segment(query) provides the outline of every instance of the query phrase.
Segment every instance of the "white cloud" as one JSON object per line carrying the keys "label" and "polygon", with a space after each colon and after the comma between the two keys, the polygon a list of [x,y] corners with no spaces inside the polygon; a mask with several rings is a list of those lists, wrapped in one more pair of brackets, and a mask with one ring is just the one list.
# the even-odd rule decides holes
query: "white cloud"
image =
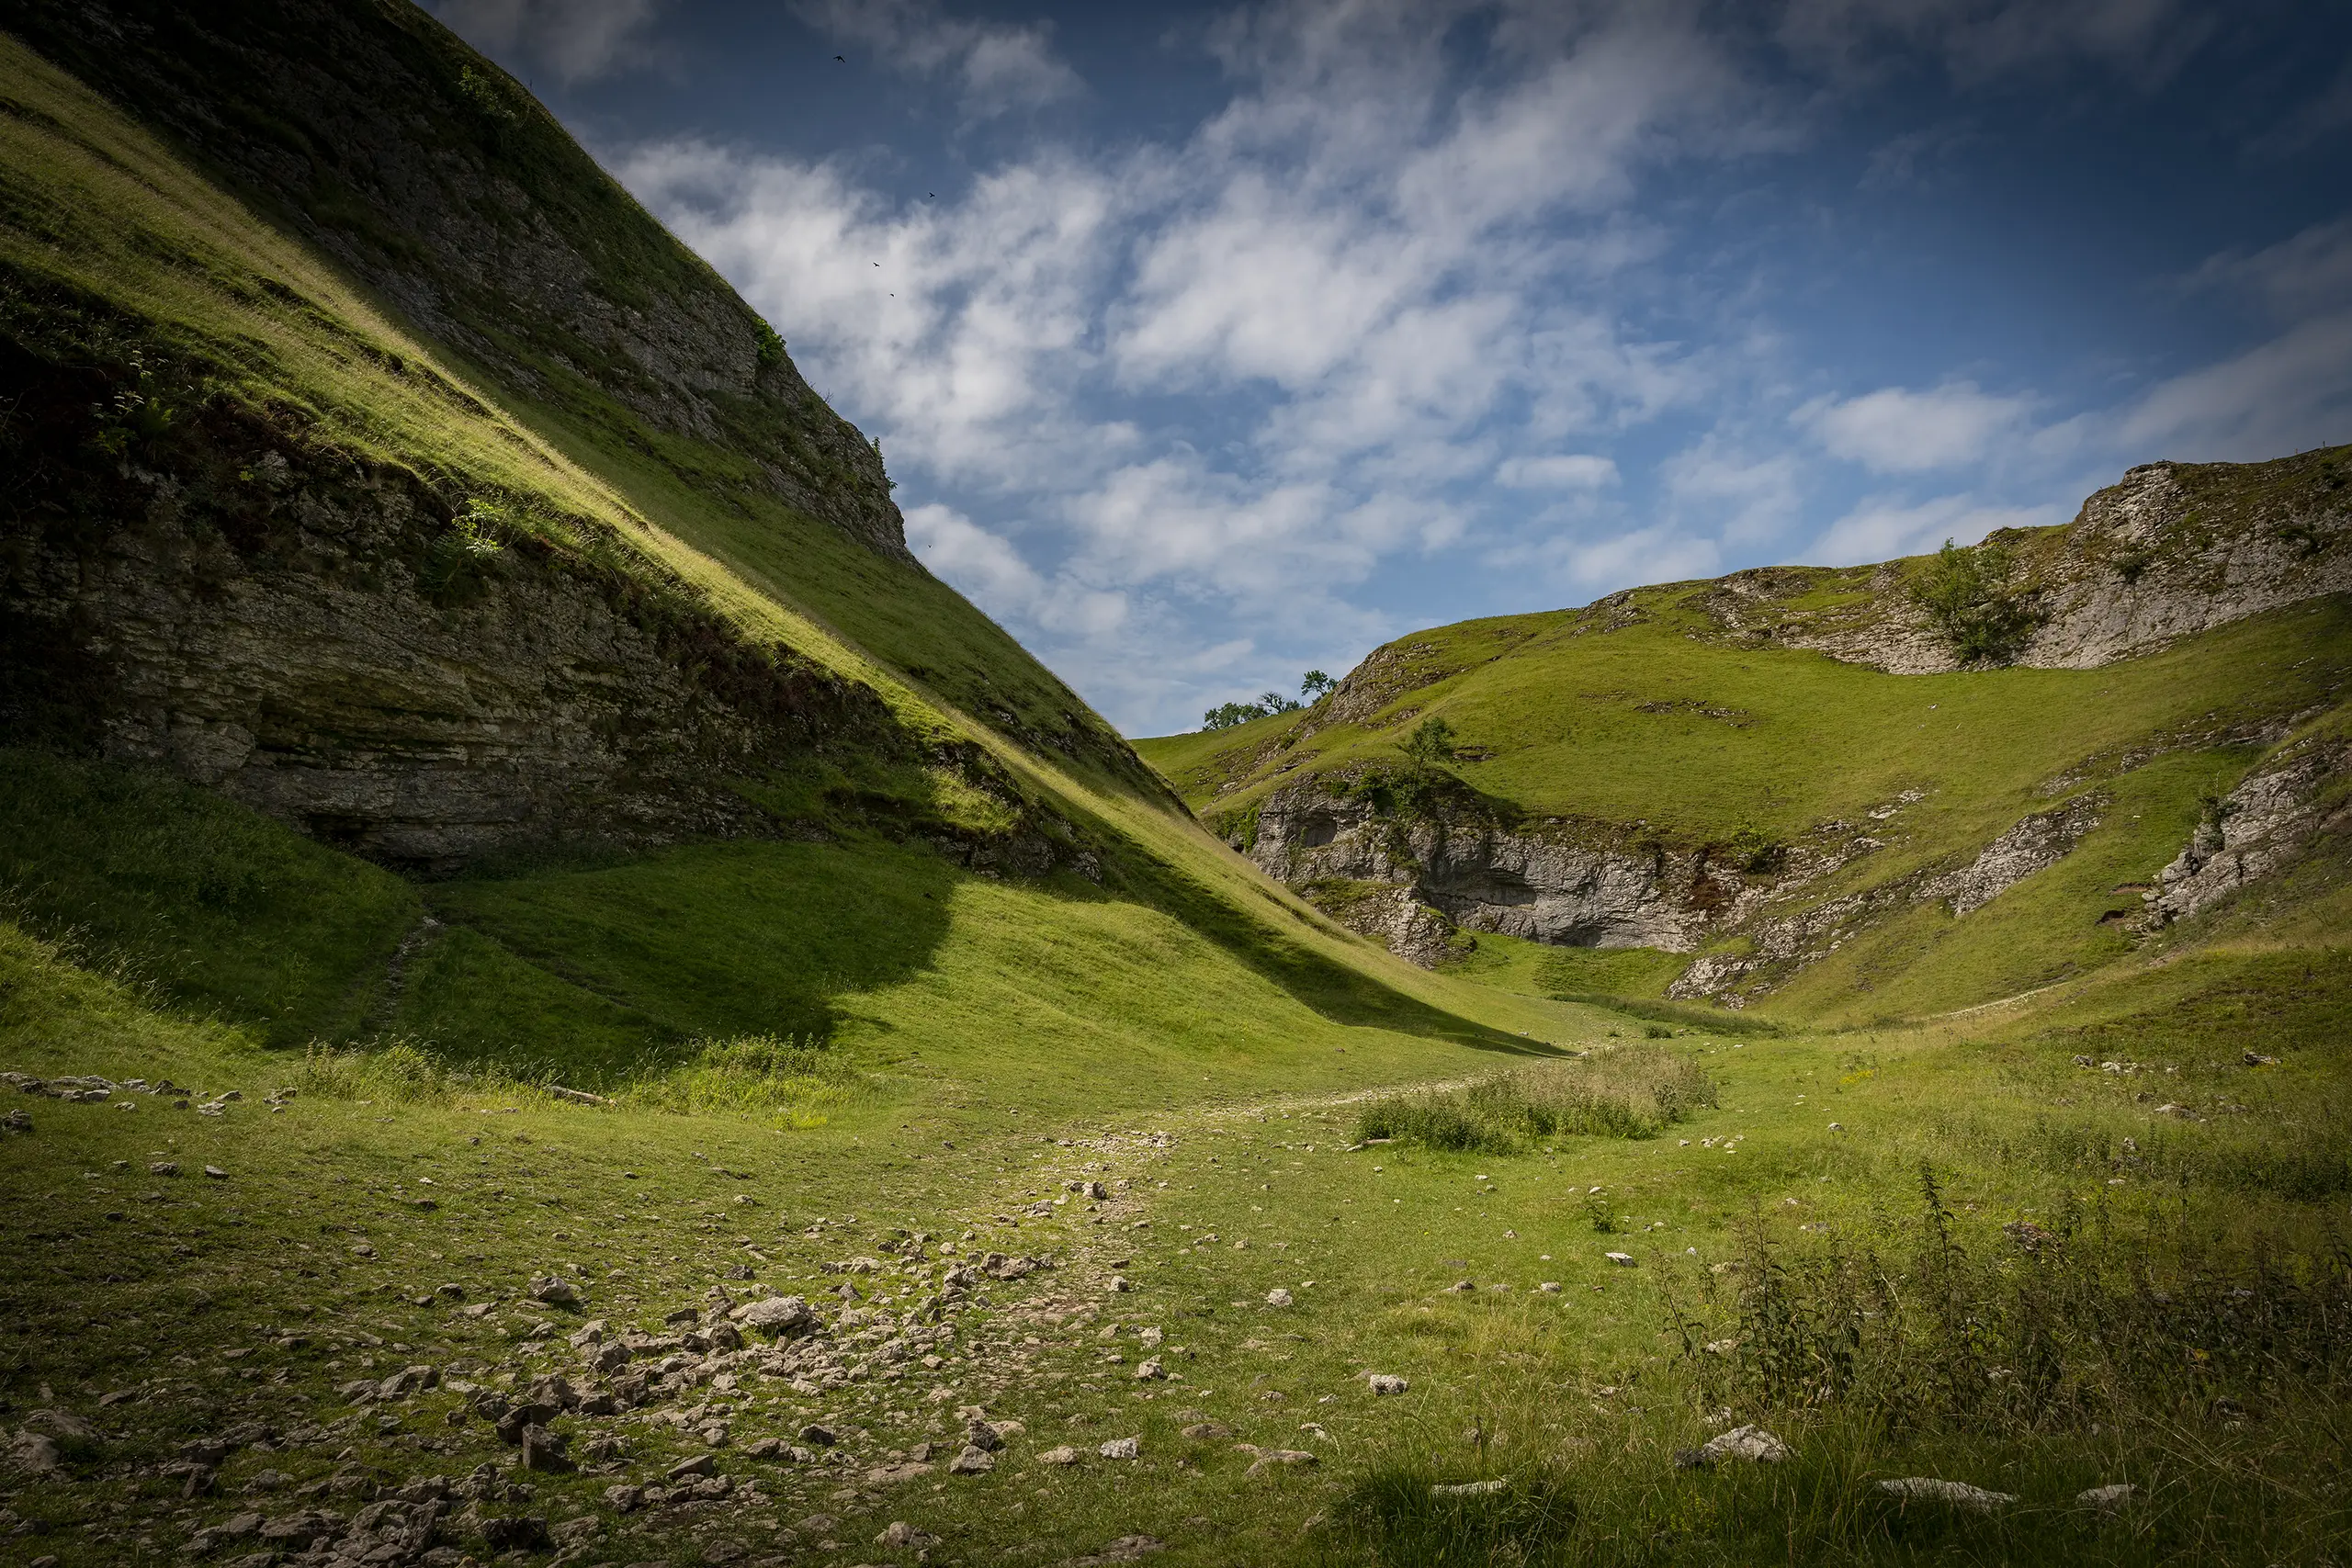
{"label": "white cloud", "polygon": [[2118,438],[2128,452],[2194,461],[2254,460],[2352,439],[2352,310],[2307,320],[2256,347],[2222,362],[2165,380],[2123,411]]}
{"label": "white cloud", "polygon": [[1042,107],[1083,93],[1081,78],[1052,50],[1050,23],[1011,24],[952,17],[937,0],[800,0],[792,8],[806,22],[842,42],[865,51],[884,68],[919,78],[945,77],[958,84],[960,107],[966,115],[977,118]]}
{"label": "white cloud", "polygon": [[1497,482],[1512,489],[1592,490],[1617,483],[1620,476],[1614,459],[1586,454],[1510,458],[1500,464],[1496,472]]}
{"label": "white cloud", "polygon": [[1801,474],[1796,458],[1784,452],[1756,457],[1732,449],[1724,441],[1712,434],[1661,464],[1661,476],[1672,513],[1685,529],[1709,534],[1737,546],[1754,546],[1779,536],[1798,510],[1801,500]]}
{"label": "white cloud", "polygon": [[1882,473],[1917,472],[1980,461],[2023,426],[2032,407],[2030,399],[1985,394],[1973,382],[1958,380],[1923,392],[1891,387],[1841,401],[1817,400],[1800,409],[1794,418],[1834,455]]}
{"label": "white cloud", "polygon": [[649,49],[641,35],[652,20],[661,0],[441,0],[435,8],[439,19],[484,52],[501,56],[525,55],[551,70],[567,84],[579,84],[646,61]]}
{"label": "white cloud", "polygon": [[2284,242],[2250,254],[2233,249],[2210,258],[2185,280],[2190,288],[2226,292],[2253,299],[2281,319],[2293,320],[2352,306],[2352,217],[2310,226]]}
{"label": "white cloud", "polygon": [[1948,538],[1962,545],[1974,544],[1996,529],[2043,526],[2065,522],[2072,509],[2055,504],[2022,507],[1987,504],[1966,493],[1940,497],[1915,504],[1886,496],[1869,498],[1835,522],[1805,549],[1801,558],[1812,564],[1838,566],[1869,563],[1934,550]]}

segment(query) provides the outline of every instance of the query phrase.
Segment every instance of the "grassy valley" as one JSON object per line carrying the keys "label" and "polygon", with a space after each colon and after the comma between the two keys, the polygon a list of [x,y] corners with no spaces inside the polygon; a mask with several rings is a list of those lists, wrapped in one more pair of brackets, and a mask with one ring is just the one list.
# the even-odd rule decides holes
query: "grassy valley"
{"label": "grassy valley", "polygon": [[[1432,629],[1387,647],[1312,708],[1131,748],[1010,637],[905,554],[879,454],[801,383],[781,340],[609,182],[516,84],[412,6],[267,0],[235,31],[164,6],[29,6],[0,36],[0,436],[7,453],[0,775],[0,1552],[25,1564],[1382,1563],[2325,1562],[2346,1535],[2352,884],[2338,756],[2351,613],[2341,592],[2305,592],[2083,667],[1873,668],[1855,650],[1912,635],[1903,565],[1639,590],[1583,609]],[[1470,924],[1427,966],[1342,922],[1475,840],[1494,865],[1662,866],[1634,891],[1680,945],[1582,944]],[[2178,482],[2228,538],[2328,502],[2342,451]],[[441,223],[462,211],[482,250],[546,265],[475,268]],[[2085,533],[2017,543],[2058,584]],[[2335,570],[2325,509],[2281,559]],[[1442,716],[1451,754],[1399,743]]]}

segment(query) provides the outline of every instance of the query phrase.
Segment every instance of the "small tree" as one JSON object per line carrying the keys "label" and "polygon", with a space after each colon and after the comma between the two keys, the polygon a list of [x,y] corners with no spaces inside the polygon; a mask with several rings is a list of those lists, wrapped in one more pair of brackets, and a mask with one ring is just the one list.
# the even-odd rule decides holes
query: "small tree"
{"label": "small tree", "polygon": [[1311,702],[1335,688],[1338,682],[1319,669],[1308,671],[1302,679],[1301,695]]}
{"label": "small tree", "polygon": [[1450,724],[1442,717],[1432,716],[1422,720],[1400,745],[1418,771],[1428,772],[1454,758],[1456,748],[1455,735]]}
{"label": "small tree", "polygon": [[1957,547],[1949,537],[1924,570],[1912,580],[1909,596],[1924,611],[1951,650],[1964,663],[2006,661],[2015,656],[2041,621],[2029,601],[2007,587],[2013,558],[1998,546]]}

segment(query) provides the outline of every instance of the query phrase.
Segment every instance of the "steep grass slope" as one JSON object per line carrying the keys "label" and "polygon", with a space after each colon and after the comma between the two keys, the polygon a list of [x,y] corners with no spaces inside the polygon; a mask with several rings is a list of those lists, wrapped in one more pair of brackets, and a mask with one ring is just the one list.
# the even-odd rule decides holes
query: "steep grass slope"
{"label": "steep grass slope", "polygon": [[[11,766],[9,882],[19,914],[286,1045],[405,1035],[460,1056],[493,1055],[539,1075],[613,1080],[707,1036],[841,1033],[841,996],[930,972],[955,931],[996,925],[1003,910],[968,892],[960,926],[944,913],[955,887],[1009,874],[1037,889],[1013,925],[1109,919],[1112,904],[1173,926],[1344,1021],[1396,1014],[1415,1030],[1516,1035],[1550,1013],[1414,975],[1268,886],[1198,831],[1127,749],[1030,658],[893,544],[886,491],[808,490],[788,467],[831,420],[737,302],[481,60],[411,7],[259,7],[235,30],[163,8],[27,13],[28,28],[221,160],[311,155],[385,186],[359,207],[281,208],[287,225],[347,254],[344,265],[268,221],[91,91],[12,40],[0,39],[9,113],[0,118],[0,303],[18,398],[0,435],[21,462],[10,525],[10,736],[149,761],[205,783],[208,752],[175,720],[150,752],[113,744],[142,712],[105,705],[103,657],[130,638],[94,637],[72,596],[95,577],[118,579],[158,683],[183,692],[210,673],[154,630],[142,595],[178,574],[198,606],[231,605],[224,657],[277,633],[233,612],[275,592],[297,607],[331,587],[363,614],[379,598],[456,641],[340,646],[315,712],[277,707],[254,755],[356,751],[361,774],[389,746],[331,726],[458,702],[503,673],[470,637],[489,624],[522,650],[561,633],[517,587],[582,581],[616,619],[714,705],[783,702],[795,723],[706,770],[723,841],[691,846],[692,828],[601,844],[594,832],[450,858],[466,878],[416,888],[151,775],[20,755]],[[405,176],[525,186],[591,271],[547,301],[501,293],[523,267],[452,276],[478,260],[434,230],[431,192],[388,208]],[[634,359],[607,382],[573,371],[564,402],[536,362],[492,352],[490,317],[513,333],[567,332]],[[661,341],[612,340],[612,313],[741,338],[736,388],[707,386]],[[724,959],[733,1004],[638,957],[647,993],[611,967],[644,939],[753,943]],[[546,690],[616,682],[629,700],[551,749],[560,756],[673,692],[636,692],[593,663]],[[391,548],[359,559],[346,520],[390,509],[413,520]],[[326,631],[310,627],[255,678],[309,678]],[[533,717],[527,684],[471,733],[493,740]],[[420,723],[396,739],[433,759],[474,751]],[[74,40],[110,17],[117,45],[88,55]],[[406,320],[345,270],[399,265],[376,279]],[[431,667],[452,648],[474,662],[451,682]],[[335,820],[295,813],[314,836],[342,842]],[[649,918],[684,903],[701,926]],[[302,129],[302,114],[373,118]],[[505,114],[466,119],[493,90]],[[378,135],[395,104],[402,141]]]}

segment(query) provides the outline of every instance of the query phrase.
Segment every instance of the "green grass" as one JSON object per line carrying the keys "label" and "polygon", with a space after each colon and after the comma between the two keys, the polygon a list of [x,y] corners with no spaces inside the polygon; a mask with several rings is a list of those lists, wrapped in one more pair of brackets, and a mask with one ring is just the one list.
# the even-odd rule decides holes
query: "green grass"
{"label": "green grass", "polygon": [[[2352,606],[2339,595],[2275,611],[2098,671],[2007,669],[1900,678],[1810,653],[1729,646],[1694,607],[1710,584],[1639,590],[1634,606],[1473,622],[1419,634],[1376,656],[1372,669],[1407,671],[1388,705],[1359,723],[1324,723],[1313,710],[1211,736],[1173,737],[1139,745],[1213,823],[1235,831],[1267,794],[1326,773],[1396,764],[1408,719],[1442,716],[1473,750],[1453,771],[1503,818],[1688,850],[1804,842],[1829,822],[1869,832],[1883,846],[1811,885],[1775,916],[1871,888],[1896,888],[1890,903],[1827,960],[1780,978],[1759,1004],[1773,1015],[1846,1024],[1951,1010],[2085,974],[2131,951],[2132,929],[2111,918],[2138,908],[2119,885],[2150,882],[2187,840],[2209,797],[2224,795],[2266,752],[2232,739],[2289,718],[2324,727],[2352,663]],[[1965,864],[2022,817],[2090,790],[2109,799],[2097,829],[2065,860],[1961,919],[1900,892],[1904,880]],[[1563,953],[1547,966],[1502,941],[1486,936],[1460,973],[1525,994],[1658,998],[1689,960],[1658,953]]]}

